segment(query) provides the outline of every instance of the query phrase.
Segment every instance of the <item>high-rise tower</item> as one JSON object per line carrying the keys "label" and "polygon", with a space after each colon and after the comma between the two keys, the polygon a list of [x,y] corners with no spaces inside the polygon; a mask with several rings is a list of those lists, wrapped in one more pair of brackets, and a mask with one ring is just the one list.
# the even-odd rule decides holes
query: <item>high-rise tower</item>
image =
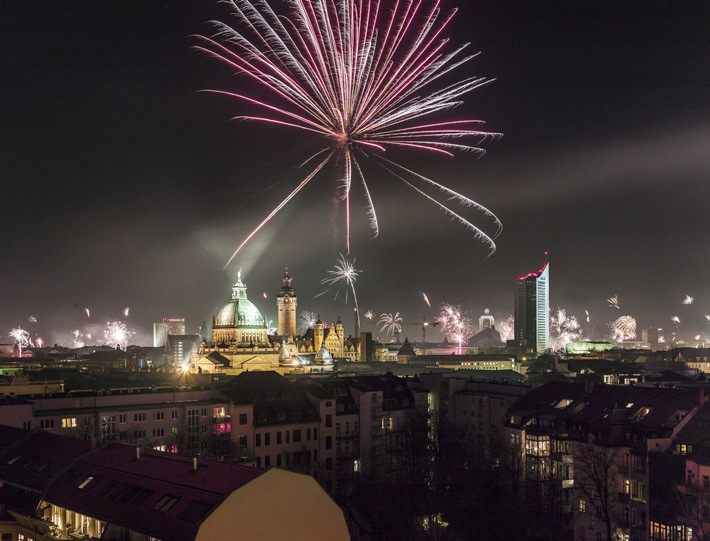
{"label": "high-rise tower", "polygon": [[283,278],[283,284],[278,295],[276,300],[277,304],[278,318],[278,335],[283,337],[296,336],[297,322],[297,297],[292,286],[292,277],[288,274],[288,269],[286,266],[286,272]]}
{"label": "high-rise tower", "polygon": [[549,348],[549,263],[545,262],[540,270],[517,278],[515,292],[514,322],[515,330],[515,339],[518,344],[530,346],[536,353],[542,353]]}

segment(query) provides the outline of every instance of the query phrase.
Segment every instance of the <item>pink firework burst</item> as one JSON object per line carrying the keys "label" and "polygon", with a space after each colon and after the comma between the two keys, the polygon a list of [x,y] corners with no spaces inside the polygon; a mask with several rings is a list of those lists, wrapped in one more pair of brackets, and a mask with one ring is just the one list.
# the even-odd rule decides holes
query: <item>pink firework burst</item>
{"label": "pink firework burst", "polygon": [[[240,29],[214,20],[215,32],[211,37],[200,36],[202,43],[195,48],[213,56],[255,83],[263,91],[253,95],[227,90],[209,90],[236,99],[257,109],[259,113],[236,118],[297,129],[319,141],[319,148],[303,162],[309,165],[300,182],[238,246],[227,265],[250,239],[330,163],[339,166],[339,198],[345,206],[346,246],[350,248],[350,201],[354,182],[360,184],[374,236],[378,234],[378,219],[361,165],[362,158],[369,159],[466,227],[495,252],[494,238],[501,232],[501,223],[491,211],[469,198],[390,159],[386,151],[398,148],[451,156],[458,152],[483,153],[482,142],[500,135],[480,129],[484,121],[469,119],[437,121],[426,118],[460,105],[462,96],[490,81],[478,76],[440,85],[445,76],[477,55],[464,53],[468,44],[452,47],[445,34],[456,9],[443,14],[440,0],[400,0],[385,3],[378,0],[292,0],[289,14],[278,13],[265,1],[229,0]],[[487,233],[452,208],[450,201],[481,212],[494,223],[495,232]]]}

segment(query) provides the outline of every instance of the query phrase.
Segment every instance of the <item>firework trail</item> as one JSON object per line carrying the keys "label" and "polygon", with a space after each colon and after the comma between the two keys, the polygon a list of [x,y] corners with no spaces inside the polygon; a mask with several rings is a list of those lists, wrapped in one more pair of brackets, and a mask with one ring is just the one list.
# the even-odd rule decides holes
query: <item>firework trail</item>
{"label": "firework trail", "polygon": [[31,338],[29,332],[25,330],[20,327],[10,330],[9,336],[15,343],[18,348],[18,356],[22,358],[22,348],[32,347],[32,343]]}
{"label": "firework trail", "polygon": [[419,289],[418,288],[417,292],[422,298],[427,305],[428,306],[431,308],[431,304],[426,293],[423,290]]}
{"label": "firework trail", "polygon": [[118,348],[125,350],[135,332],[129,330],[125,324],[119,321],[112,322],[107,322],[104,332],[104,338],[105,344],[115,349]]}
{"label": "firework trail", "polygon": [[369,320],[372,320],[374,316],[374,314],[372,310],[368,310],[364,313],[364,317]]}
{"label": "firework trail", "polygon": [[298,333],[302,336],[310,329],[314,328],[314,327],[318,320],[318,316],[316,313],[308,311],[302,311],[299,317],[299,321],[297,329]]}
{"label": "firework trail", "polygon": [[689,305],[693,303],[695,298],[686,294],[685,297],[685,298],[682,302],[683,305]]}
{"label": "firework trail", "polygon": [[123,310],[123,313],[124,317],[128,317],[129,315],[130,308],[129,307],[125,307]]}
{"label": "firework trail", "polygon": [[618,318],[614,321],[610,323],[611,339],[617,342],[621,342],[634,339],[636,336],[636,320],[631,316],[626,315]]}
{"label": "firework trail", "polygon": [[87,316],[87,318],[88,318],[92,317],[90,316],[90,312],[89,308],[85,308],[84,310]]}
{"label": "firework trail", "polygon": [[706,314],[705,317],[707,321],[710,321],[710,314]]}
{"label": "firework trail", "polygon": [[[344,283],[348,286],[345,293],[345,301],[347,304],[348,294],[348,288],[352,293],[354,301],[356,316],[356,322],[357,326],[356,333],[359,337],[360,321],[360,314],[358,302],[355,289],[355,283],[360,271],[354,268],[355,258],[351,263],[341,254],[339,254],[339,258],[333,270],[327,271],[332,277],[321,279],[321,284],[325,284],[329,285],[329,289],[334,286],[340,283]],[[315,296],[318,297],[329,291],[327,290]],[[339,290],[336,290],[335,298],[337,298]]]}
{"label": "firework trail", "polygon": [[458,305],[452,305],[444,303],[441,306],[439,314],[436,319],[441,326],[440,331],[446,338],[449,341],[457,344],[460,355],[462,346],[473,334],[472,327],[469,319]]}
{"label": "firework trail", "polygon": [[[480,120],[426,121],[427,117],[453,108],[460,104],[463,95],[489,82],[483,77],[472,77],[438,87],[434,84],[477,55],[462,56],[467,44],[452,48],[444,34],[456,10],[442,15],[439,0],[430,0],[427,8],[418,0],[400,0],[391,8],[382,6],[380,0],[292,0],[289,16],[278,15],[265,1],[231,0],[234,14],[241,25],[239,30],[214,20],[215,32],[212,37],[199,36],[203,43],[195,48],[221,61],[253,81],[263,92],[252,96],[231,91],[208,90],[256,107],[261,113],[255,116],[242,115],[237,118],[297,129],[317,138],[321,147],[304,162],[311,169],[298,185],[238,246],[227,265],[250,239],[329,163],[340,167],[339,198],[345,205],[346,245],[349,254],[350,240],[350,205],[353,182],[360,184],[366,203],[370,226],[377,236],[378,222],[370,192],[361,167],[361,158],[369,158],[463,225],[495,251],[494,239],[501,231],[501,223],[493,213],[474,201],[385,157],[385,150],[398,148],[429,152],[450,156],[457,152],[483,153],[482,142],[500,135],[482,130]],[[425,190],[439,190],[443,196],[465,207],[473,207],[494,221],[497,231],[489,235]]]}
{"label": "firework trail", "polygon": [[609,307],[614,307],[612,308],[620,309],[619,303],[617,294],[607,299],[608,304],[609,302]]}
{"label": "firework trail", "polygon": [[499,332],[502,342],[505,343],[509,340],[514,340],[514,317],[511,313],[507,318],[501,321],[497,327],[497,329]]}
{"label": "firework trail", "polygon": [[43,340],[41,337],[37,337],[35,340],[35,342],[38,348],[42,348],[43,346]]}
{"label": "firework trail", "polygon": [[581,339],[582,329],[575,316],[568,316],[565,309],[558,308],[555,315],[550,317],[551,347],[553,351],[564,350],[570,342]]}
{"label": "firework trail", "polygon": [[402,327],[401,328],[402,319],[399,314],[399,311],[394,314],[389,314],[385,313],[381,314],[380,319],[378,323],[381,327],[380,331],[394,335],[398,335],[401,331]]}

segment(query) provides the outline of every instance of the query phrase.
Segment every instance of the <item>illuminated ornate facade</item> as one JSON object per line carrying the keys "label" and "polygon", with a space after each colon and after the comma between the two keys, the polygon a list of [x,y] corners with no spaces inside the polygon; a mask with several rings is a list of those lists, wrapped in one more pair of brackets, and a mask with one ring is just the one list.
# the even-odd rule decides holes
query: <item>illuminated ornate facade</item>
{"label": "illuminated ornate facade", "polygon": [[222,307],[213,319],[212,332],[212,343],[218,347],[243,346],[270,346],[265,318],[252,302],[248,300],[246,293],[246,287],[241,278],[241,269],[238,274],[238,280],[233,286],[231,299]]}

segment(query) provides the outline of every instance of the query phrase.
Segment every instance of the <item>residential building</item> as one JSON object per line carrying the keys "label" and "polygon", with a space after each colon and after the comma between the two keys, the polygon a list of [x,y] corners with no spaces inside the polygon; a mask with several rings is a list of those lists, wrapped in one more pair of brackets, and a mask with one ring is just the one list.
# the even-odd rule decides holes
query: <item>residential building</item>
{"label": "residential building", "polygon": [[146,450],[128,444],[110,443],[96,446],[96,442],[54,435],[43,431],[20,432],[2,427],[0,431],[0,475],[2,500],[6,507],[6,514],[0,521],[0,533],[4,539],[27,541],[47,541],[59,539],[210,541],[217,539],[302,540],[319,539],[348,540],[349,536],[342,512],[312,478],[273,468],[265,471],[245,466],[179,456]]}

